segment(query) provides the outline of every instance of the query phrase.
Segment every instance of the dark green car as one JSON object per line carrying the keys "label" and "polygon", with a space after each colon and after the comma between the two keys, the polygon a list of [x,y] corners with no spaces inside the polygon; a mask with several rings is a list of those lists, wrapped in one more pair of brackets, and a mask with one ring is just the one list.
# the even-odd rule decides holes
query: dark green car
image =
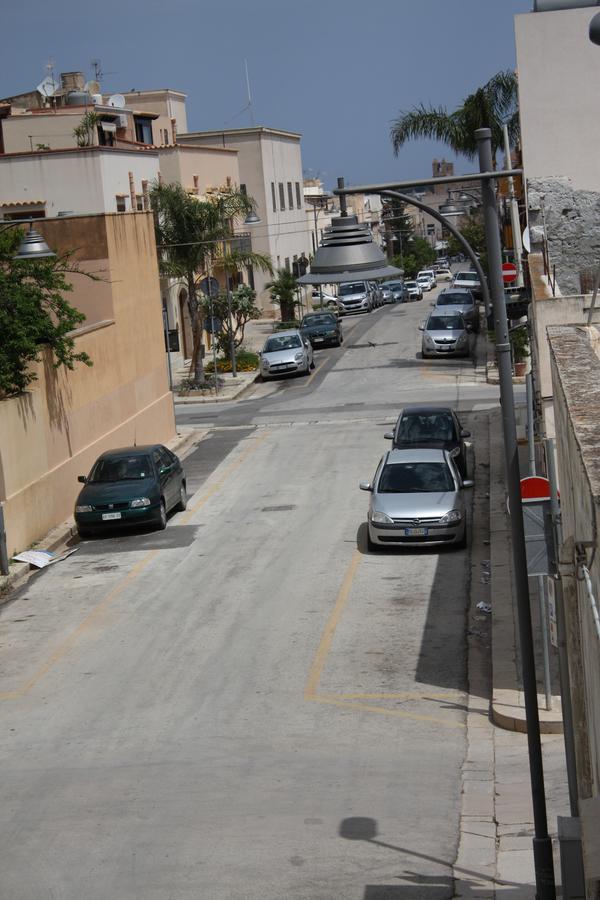
{"label": "dark green car", "polygon": [[343,336],[341,326],[339,319],[335,314],[323,312],[324,313],[312,313],[304,316],[300,326],[300,330],[303,336],[308,339],[314,348],[327,345],[340,346],[343,341]]}
{"label": "dark green car", "polygon": [[185,474],[179,458],[163,445],[157,444],[117,449],[105,452],[95,462],[88,476],[79,475],[78,480],[84,484],[75,504],[75,519],[80,536],[84,537],[94,532],[108,528],[142,525],[153,525],[160,530],[166,528],[168,512],[172,509],[185,510],[187,502]]}

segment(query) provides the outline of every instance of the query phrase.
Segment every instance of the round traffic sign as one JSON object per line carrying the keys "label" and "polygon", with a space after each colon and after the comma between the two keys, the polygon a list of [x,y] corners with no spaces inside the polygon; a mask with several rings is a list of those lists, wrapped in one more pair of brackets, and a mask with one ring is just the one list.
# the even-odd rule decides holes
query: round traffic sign
{"label": "round traffic sign", "polygon": [[502,275],[504,284],[510,283],[516,280],[517,276],[517,269],[514,263],[504,263],[502,266]]}

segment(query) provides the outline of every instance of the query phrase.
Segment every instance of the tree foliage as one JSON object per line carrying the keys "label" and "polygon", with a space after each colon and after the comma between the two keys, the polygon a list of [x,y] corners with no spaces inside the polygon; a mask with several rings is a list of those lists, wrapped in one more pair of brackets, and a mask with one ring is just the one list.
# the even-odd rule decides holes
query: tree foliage
{"label": "tree foliage", "polygon": [[85,320],[85,315],[69,304],[63,295],[73,290],[66,276],[73,273],[84,274],[68,255],[32,261],[21,261],[12,259],[24,233],[16,228],[0,233],[0,399],[22,391],[37,378],[32,364],[40,360],[43,347],[51,348],[55,367],[63,366],[72,370],[77,362],[93,365],[87,353],[76,352],[74,339],[70,333]]}
{"label": "tree foliage", "polygon": [[93,145],[94,141],[95,128],[100,121],[100,116],[93,110],[89,110],[82,118],[79,124],[73,130],[73,134],[76,139],[78,147],[85,147]]}
{"label": "tree foliage", "polygon": [[297,280],[295,276],[285,268],[277,269],[276,277],[265,286],[269,289],[272,300],[279,304],[281,312],[281,320],[285,322],[294,320],[295,308],[299,302],[296,294],[297,284]]}
{"label": "tree foliage", "polygon": [[197,386],[204,384],[205,380],[201,348],[202,342],[204,308],[199,298],[198,283],[202,276],[219,269],[236,272],[245,266],[255,265],[272,272],[270,259],[264,255],[238,249],[231,253],[228,249],[228,243],[234,235],[233,228],[236,219],[250,211],[253,200],[244,193],[228,188],[205,201],[189,194],[179,183],[165,185],[155,184],[151,191],[151,203],[155,216],[155,226],[161,274],[182,280],[186,285],[193,341],[190,377]]}
{"label": "tree foliage", "polygon": [[[484,270],[487,270],[487,255],[486,257],[487,245],[483,220],[481,213],[464,217],[459,221],[458,226],[460,232],[474,251],[479,257]],[[465,250],[452,234],[448,234],[448,252],[450,256],[463,255]]]}
{"label": "tree foliage", "polygon": [[427,240],[419,237],[413,237],[406,245],[407,252],[393,257],[392,264],[404,270],[404,277],[407,279],[413,279],[421,269],[427,268],[434,262],[437,256],[435,251]]}
{"label": "tree foliage", "polygon": [[[221,291],[216,298],[212,298],[213,315],[222,321],[222,330],[216,337],[218,351],[225,355],[229,354],[231,343],[231,335],[233,331],[233,340],[236,350],[243,344],[245,328],[249,320],[260,318],[261,313],[256,304],[256,292],[247,285],[241,284],[230,293],[232,329],[229,328],[229,310],[227,293]],[[210,315],[210,301],[208,297],[203,297],[202,302],[204,316]]]}
{"label": "tree foliage", "polygon": [[493,156],[504,146],[503,125],[507,124],[511,146],[516,146],[519,140],[518,85],[516,72],[507,69],[496,74],[487,83],[465,98],[458,108],[449,113],[445,107],[436,107],[419,104],[411,110],[402,112],[393,123],[391,129],[392,144],[396,155],[407,140],[419,138],[432,138],[447,144],[454,152],[472,159],[477,155],[476,129],[488,126],[492,131],[491,139]]}

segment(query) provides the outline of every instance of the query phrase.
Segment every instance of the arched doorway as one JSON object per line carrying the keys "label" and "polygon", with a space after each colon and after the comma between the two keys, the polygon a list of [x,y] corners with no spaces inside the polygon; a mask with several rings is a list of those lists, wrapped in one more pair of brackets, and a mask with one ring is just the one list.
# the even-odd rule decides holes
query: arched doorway
{"label": "arched doorway", "polygon": [[185,360],[191,358],[193,346],[193,336],[189,311],[187,290],[183,289],[179,293],[179,326],[181,342],[181,346]]}

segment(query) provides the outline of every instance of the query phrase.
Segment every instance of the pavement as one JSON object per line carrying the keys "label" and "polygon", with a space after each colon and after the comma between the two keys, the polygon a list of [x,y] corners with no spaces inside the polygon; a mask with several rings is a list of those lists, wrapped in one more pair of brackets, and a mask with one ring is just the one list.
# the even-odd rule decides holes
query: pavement
{"label": "pavement", "polygon": [[[500,416],[491,412],[489,423],[489,504],[475,503],[471,563],[471,606],[468,631],[469,661],[469,688],[467,718],[467,752],[463,769],[463,788],[459,846],[455,869],[455,896],[469,899],[506,897],[512,900],[527,900],[536,897],[532,842],[534,831],[524,705],[518,658],[518,634],[511,565],[510,537],[502,450],[503,446]],[[545,710],[543,693],[538,694],[549,831],[553,839],[555,880],[560,881],[560,864],[557,842],[557,815],[569,816],[564,748],[557,683],[556,650],[551,647],[552,711]],[[537,672],[541,672],[541,649],[537,594],[534,589],[531,596]],[[491,605],[491,614],[477,610],[478,601]],[[538,690],[542,683],[538,674]]]}

